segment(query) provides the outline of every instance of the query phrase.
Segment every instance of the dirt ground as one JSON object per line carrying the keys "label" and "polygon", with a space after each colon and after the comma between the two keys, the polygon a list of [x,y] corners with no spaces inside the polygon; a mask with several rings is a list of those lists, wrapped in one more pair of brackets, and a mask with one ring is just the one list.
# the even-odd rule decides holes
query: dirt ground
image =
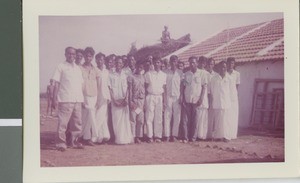
{"label": "dirt ground", "polygon": [[207,142],[203,141],[184,144],[180,142],[147,143],[126,145],[119,145],[111,144],[92,146],[87,146],[83,149],[68,149],[64,152],[60,152],[55,149],[54,139],[57,126],[57,117],[46,117],[46,101],[41,98],[41,125],[40,129],[41,151],[41,167],[48,167],[83,166],[141,165],[174,164],[191,164],[214,163],[231,163],[254,162],[284,162],[284,140],[282,132],[274,132],[260,131],[248,129],[239,129],[239,134],[238,138],[229,142]]}

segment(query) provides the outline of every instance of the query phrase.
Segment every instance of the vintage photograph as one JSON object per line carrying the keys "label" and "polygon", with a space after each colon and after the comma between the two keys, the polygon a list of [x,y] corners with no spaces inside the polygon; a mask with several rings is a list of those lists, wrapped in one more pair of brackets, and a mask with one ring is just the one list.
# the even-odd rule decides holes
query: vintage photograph
{"label": "vintage photograph", "polygon": [[40,167],[110,166],[137,165],[203,164],[232,163],[283,162],[285,158],[284,61],[284,15],[276,13],[172,14],[76,16],[50,16],[42,15],[38,17],[39,43],[40,161]]}

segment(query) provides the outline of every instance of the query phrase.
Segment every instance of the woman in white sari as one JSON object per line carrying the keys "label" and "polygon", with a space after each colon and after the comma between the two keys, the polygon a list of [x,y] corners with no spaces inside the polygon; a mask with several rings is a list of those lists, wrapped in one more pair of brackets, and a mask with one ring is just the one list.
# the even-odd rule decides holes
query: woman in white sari
{"label": "woman in white sari", "polygon": [[122,72],[123,62],[121,57],[116,58],[116,71],[112,73],[111,72],[109,77],[110,85],[110,89],[112,104],[112,120],[115,137],[115,143],[118,144],[126,144],[133,143],[133,138],[131,130],[129,114],[128,101],[128,93],[127,78],[126,73]]}

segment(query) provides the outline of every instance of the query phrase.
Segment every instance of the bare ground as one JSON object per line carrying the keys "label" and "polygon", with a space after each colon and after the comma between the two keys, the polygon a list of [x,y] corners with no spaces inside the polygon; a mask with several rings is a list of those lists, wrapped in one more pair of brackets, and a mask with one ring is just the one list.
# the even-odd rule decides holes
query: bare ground
{"label": "bare ground", "polygon": [[[282,132],[273,132],[259,131],[247,129],[239,129],[239,138],[228,142],[207,142],[203,141],[184,144],[179,142],[148,143],[125,145],[117,145],[113,144],[99,145],[93,147],[87,146],[83,149],[68,149],[64,152],[60,152],[55,149],[54,139],[57,126],[57,117],[48,117],[41,115],[41,166],[46,167],[84,166],[131,165],[145,165],[168,164],[189,164],[212,163],[231,163],[254,162],[284,162],[284,140]],[[46,114],[46,101],[41,98],[41,113]]]}

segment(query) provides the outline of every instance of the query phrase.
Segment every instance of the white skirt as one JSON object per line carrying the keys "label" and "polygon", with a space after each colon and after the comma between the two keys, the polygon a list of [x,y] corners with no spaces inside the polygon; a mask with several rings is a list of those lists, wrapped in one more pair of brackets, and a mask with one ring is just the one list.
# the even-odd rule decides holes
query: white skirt
{"label": "white skirt", "polygon": [[113,104],[112,105],[112,120],[115,137],[115,143],[118,144],[128,144],[133,142],[133,138],[132,134],[131,129],[129,114],[129,110],[128,106],[124,107],[118,107]]}

